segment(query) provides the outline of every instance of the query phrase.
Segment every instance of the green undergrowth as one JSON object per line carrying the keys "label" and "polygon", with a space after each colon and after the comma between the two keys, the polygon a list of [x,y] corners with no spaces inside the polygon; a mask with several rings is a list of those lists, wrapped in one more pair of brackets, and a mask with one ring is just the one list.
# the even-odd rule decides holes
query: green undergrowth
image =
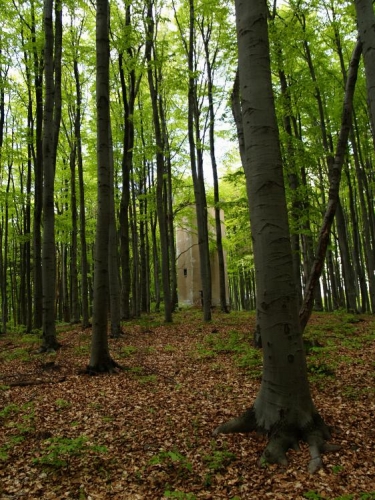
{"label": "green undergrowth", "polygon": [[6,430],[6,439],[0,447],[0,461],[5,462],[9,460],[10,454],[15,446],[21,443],[31,434],[35,431],[35,412],[33,403],[29,402],[19,406],[12,403],[4,407],[0,412],[0,427]]}
{"label": "green undergrowth", "polygon": [[363,335],[360,331],[360,326],[363,321],[360,315],[351,314],[344,311],[337,311],[339,312],[329,314],[323,313],[313,316],[313,320],[308,325],[304,334],[304,341],[307,358],[307,362],[310,381],[319,385],[327,378],[335,378],[338,367],[344,363],[347,367],[355,363],[357,364],[361,362],[358,358],[342,352],[340,348],[350,349],[356,351],[363,348],[367,341],[370,340],[371,335],[367,334]]}
{"label": "green undergrowth", "polygon": [[367,493],[363,492],[356,494],[347,494],[337,497],[333,497],[329,499],[326,495],[323,496],[318,493],[314,491],[310,491],[303,494],[303,498],[310,500],[375,500],[375,492]]}
{"label": "green undergrowth", "polygon": [[213,359],[223,354],[229,354],[233,355],[235,363],[238,367],[246,370],[250,376],[256,378],[261,376],[262,364],[262,354],[260,350],[254,348],[251,344],[251,340],[247,334],[232,330],[227,333],[212,333],[205,336],[202,343],[198,343],[194,352],[197,357],[202,360],[209,359]]}
{"label": "green undergrowth", "polygon": [[35,465],[57,468],[62,468],[69,467],[71,461],[73,457],[81,457],[85,455],[89,455],[103,453],[107,453],[107,447],[92,444],[86,436],[79,436],[76,438],[70,438],[58,436],[44,440],[41,447],[37,452],[37,457],[32,460]]}

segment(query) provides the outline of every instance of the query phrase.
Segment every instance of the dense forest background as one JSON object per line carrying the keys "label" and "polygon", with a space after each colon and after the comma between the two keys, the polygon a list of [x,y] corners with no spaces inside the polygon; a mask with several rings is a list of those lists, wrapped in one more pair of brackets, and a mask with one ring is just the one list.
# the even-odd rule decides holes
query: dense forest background
{"label": "dense forest background", "polygon": [[[254,271],[245,180],[241,162],[241,132],[235,119],[239,97],[234,7],[231,2],[207,0],[166,1],[128,0],[110,3],[110,150],[109,229],[108,244],[111,313],[124,320],[163,307],[168,321],[178,302],[175,230],[187,222],[197,220],[197,232],[202,249],[202,278],[205,297],[209,297],[210,275],[205,255],[226,252],[230,297],[222,297],[222,309],[228,302],[232,309],[255,309]],[[89,323],[92,313],[95,229],[98,211],[97,116],[95,6],[89,2],[57,2],[49,16],[40,0],[1,2],[0,55],[0,269],[2,332],[16,325],[29,332],[42,327],[43,300],[52,296],[54,313],[58,321]],[[313,261],[317,238],[328,196],[330,168],[340,127],[347,69],[357,38],[356,14],[352,2],[341,0],[292,1],[271,7],[269,23],[273,82],[284,166],[295,269],[300,299]],[[340,191],[340,199],[315,303],[315,309],[375,312],[374,146],[363,66],[360,68],[356,90],[353,120]],[[220,224],[220,208],[225,212],[226,237],[209,235],[208,227]],[[215,207],[215,217],[211,221],[206,207]],[[116,335],[117,320],[112,316],[112,334]]]}

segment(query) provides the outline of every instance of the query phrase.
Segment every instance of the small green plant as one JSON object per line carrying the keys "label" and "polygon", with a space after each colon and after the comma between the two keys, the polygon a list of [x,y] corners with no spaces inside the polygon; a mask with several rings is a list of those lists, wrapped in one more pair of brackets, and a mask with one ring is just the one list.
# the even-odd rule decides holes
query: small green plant
{"label": "small green plant", "polygon": [[89,444],[87,436],[81,436],[77,438],[54,437],[46,440],[47,445],[45,448],[45,453],[36,458],[33,459],[33,463],[37,465],[48,466],[57,468],[61,468],[69,466],[71,458],[75,456],[81,456],[88,452],[103,453],[107,452],[107,447]]}
{"label": "small green plant", "polygon": [[90,352],[90,345],[86,343],[87,344],[81,344],[74,348],[74,353],[78,355],[88,355]]}
{"label": "small green plant", "polygon": [[149,460],[149,465],[157,465],[161,464],[167,467],[173,468],[177,469],[178,474],[182,476],[186,475],[186,473],[192,472],[192,465],[185,456],[175,449],[174,451],[162,451],[160,452]]}
{"label": "small green plant", "polygon": [[146,375],[138,377],[139,382],[142,384],[152,384],[157,382],[157,376],[152,374],[153,375]]}
{"label": "small green plant", "polygon": [[20,409],[17,405],[13,404],[10,404],[6,406],[0,411],[0,419],[4,419],[4,420],[8,419],[16,414],[20,411]]}
{"label": "small green plant", "polygon": [[182,491],[177,490],[175,491],[166,490],[164,493],[164,497],[169,498],[173,498],[183,500],[194,500],[198,497],[192,493],[186,493]]}
{"label": "small green plant", "polygon": [[9,457],[8,453],[9,445],[6,444],[1,447],[0,448],[0,461],[4,461],[3,462],[7,461]]}
{"label": "small green plant", "polygon": [[310,491],[303,494],[303,497],[310,500],[322,500],[323,498],[323,497],[314,491]]}
{"label": "small green plant", "polygon": [[58,398],[55,402],[55,404],[59,410],[65,409],[70,407],[71,405],[71,403],[70,402],[63,399]]}
{"label": "small green plant", "polygon": [[216,450],[210,455],[206,455],[203,459],[207,464],[208,467],[211,471],[216,472],[223,471],[230,463],[236,459],[236,455],[228,451],[224,450]]}
{"label": "small green plant", "polygon": [[332,467],[332,471],[334,474],[338,474],[343,471],[343,466],[339,465],[336,465]]}
{"label": "small green plant", "polygon": [[17,360],[22,361],[27,361],[30,359],[30,355],[29,351],[24,348],[18,348],[2,352],[0,356],[0,360],[7,361]]}
{"label": "small green plant", "polygon": [[133,346],[124,346],[118,355],[122,358],[130,357],[132,355],[137,352],[137,348]]}
{"label": "small green plant", "polygon": [[164,346],[164,350],[168,352],[172,352],[176,351],[176,347],[170,344],[168,344]]}

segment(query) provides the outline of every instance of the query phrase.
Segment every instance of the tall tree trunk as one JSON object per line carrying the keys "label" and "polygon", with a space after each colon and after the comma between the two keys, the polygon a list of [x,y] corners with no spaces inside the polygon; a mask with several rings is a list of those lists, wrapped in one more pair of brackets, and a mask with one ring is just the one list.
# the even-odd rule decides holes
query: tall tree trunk
{"label": "tall tree trunk", "polygon": [[300,310],[300,317],[302,329],[304,329],[311,314],[313,303],[316,284],[321,275],[329,239],[330,231],[334,218],[339,197],[339,188],[340,184],[342,167],[344,162],[349,134],[351,128],[353,99],[361,50],[361,43],[357,42],[352,55],[346,86],[341,125],[334,161],[332,165],[330,177],[330,187],[327,207],[324,216],[320,231],[317,248],[313,265],[305,291],[304,301]]}
{"label": "tall tree trunk", "polygon": [[43,318],[43,291],[42,268],[42,243],[41,230],[43,203],[43,64],[44,66],[43,58],[39,53],[36,35],[35,8],[34,0],[31,0],[31,33],[33,52],[34,80],[35,94],[35,113],[36,117],[35,128],[35,140],[36,146],[34,152],[34,201],[33,224],[33,246],[34,264],[33,268],[34,280],[34,286],[33,290],[34,300],[34,309],[33,322],[36,329],[42,328]]}
{"label": "tall tree trunk", "polygon": [[117,234],[115,210],[114,179],[114,172],[113,149],[111,128],[111,124],[109,124],[109,157],[110,177],[111,181],[110,186],[110,214],[109,233],[108,256],[109,281],[110,303],[111,333],[111,337],[118,338],[121,334],[121,294],[119,278],[119,267],[118,263],[119,259],[118,253]]}
{"label": "tall tree trunk", "polygon": [[71,149],[69,162],[70,166],[70,205],[72,221],[70,256],[70,268],[71,310],[71,316],[70,321],[74,324],[79,323],[80,319],[79,303],[78,298],[78,272],[77,265],[78,233],[77,224],[78,220],[76,188],[76,168],[77,146],[75,142]]}
{"label": "tall tree trunk", "polygon": [[108,256],[110,218],[110,186],[112,182],[110,164],[110,142],[109,138],[110,116],[109,85],[109,60],[110,56],[109,35],[109,0],[97,0],[96,23],[96,91],[97,113],[97,163],[98,185],[98,206],[95,244],[94,279],[93,327],[90,360],[88,368],[89,372],[105,372],[112,371],[116,364],[111,358],[109,351],[108,336],[107,328],[108,324],[109,285]]}
{"label": "tall tree trunk", "polygon": [[209,251],[208,228],[208,218],[206,197],[204,181],[203,162],[203,155],[200,136],[199,109],[197,98],[197,87],[195,73],[195,17],[194,0],[189,0],[189,32],[188,55],[189,82],[188,99],[188,132],[190,159],[194,189],[196,208],[200,265],[200,271],[203,301],[203,316],[205,321],[211,321],[211,315],[212,296],[211,286],[211,268]]}
{"label": "tall tree trunk", "polygon": [[349,312],[357,312],[356,299],[355,277],[351,260],[349,247],[347,230],[344,212],[340,200],[339,200],[336,213],[336,223],[342,266],[345,290],[346,307]]}
{"label": "tall tree trunk", "polygon": [[308,443],[311,456],[309,471],[314,472],[322,466],[320,453],[328,448],[324,441],[329,437],[329,432],[314,406],[310,393],[298,311],[298,298],[293,279],[293,262],[289,236],[288,221],[279,138],[273,98],[267,25],[267,6],[265,0],[236,0],[236,11],[240,80],[245,138],[246,170],[246,181],[249,200],[256,274],[258,326],[261,330],[264,348],[263,355],[264,366],[261,387],[253,406],[242,415],[218,427],[214,432],[248,432],[256,430],[266,433],[271,437],[262,458],[267,462],[287,464],[286,452],[289,447],[297,448],[300,438]]}
{"label": "tall tree trunk", "polygon": [[164,304],[164,318],[166,322],[172,322],[172,307],[171,298],[170,275],[169,256],[168,233],[167,221],[164,202],[166,194],[164,191],[164,177],[165,169],[164,146],[162,135],[158,105],[159,98],[157,85],[154,79],[152,60],[152,52],[155,52],[154,41],[154,37],[155,21],[153,15],[153,2],[149,0],[147,13],[148,31],[146,45],[146,56],[148,64],[147,72],[153,113],[153,118],[156,148],[156,165],[157,169],[156,190],[156,201],[160,236],[162,281]]}
{"label": "tall tree trunk", "polygon": [[62,40],[62,11],[58,0],[55,5],[55,34],[53,26],[53,0],[45,0],[44,7],[45,46],[44,52],[45,60],[45,98],[43,124],[43,225],[42,258],[43,316],[43,341],[42,350],[53,350],[59,347],[56,336],[55,315],[56,267],[54,185],[56,162],[57,147],[61,114],[61,62]]}
{"label": "tall tree trunk", "polygon": [[226,275],[224,252],[222,240],[222,225],[220,205],[219,185],[217,167],[215,148],[215,115],[213,90],[214,86],[213,77],[213,66],[211,58],[215,61],[217,51],[212,57],[210,54],[210,34],[213,26],[210,26],[205,33],[202,26],[202,32],[205,54],[205,59],[207,75],[207,90],[209,114],[209,135],[210,155],[213,178],[214,196],[215,229],[216,237],[216,242],[219,270],[219,283],[220,307],[223,312],[228,313],[226,290]]}
{"label": "tall tree trunk", "polygon": [[373,140],[375,146],[375,20],[374,9],[372,0],[354,0],[357,17],[357,22],[359,37],[362,43],[363,56],[365,68],[367,91],[368,103],[370,114]]}
{"label": "tall tree trunk", "polygon": [[[363,313],[369,310],[368,304],[369,303],[366,280],[364,271],[361,260],[361,246],[358,225],[358,219],[352,184],[351,175],[347,165],[346,174],[349,196],[349,206],[352,229],[353,245],[353,251],[352,249],[354,266],[359,283],[360,291],[360,311]],[[353,142],[353,138],[350,139],[354,150]]]}
{"label": "tall tree trunk", "polygon": [[88,287],[88,273],[87,250],[86,234],[85,195],[83,168],[81,131],[82,107],[82,97],[80,75],[78,61],[74,59],[74,72],[76,91],[77,106],[74,124],[74,133],[77,151],[77,164],[79,188],[79,217],[80,227],[79,232],[80,236],[81,252],[80,262],[81,270],[81,289],[82,311],[82,328],[85,329],[89,327],[89,313],[88,296],[89,292]]}

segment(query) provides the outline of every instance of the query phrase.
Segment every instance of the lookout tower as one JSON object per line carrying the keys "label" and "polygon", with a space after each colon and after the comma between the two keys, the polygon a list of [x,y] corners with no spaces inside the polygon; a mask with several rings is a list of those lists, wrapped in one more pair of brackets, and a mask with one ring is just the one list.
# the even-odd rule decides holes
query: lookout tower
{"label": "lookout tower", "polygon": [[[201,307],[202,303],[202,289],[200,271],[200,260],[196,218],[194,211],[194,216],[185,218],[176,232],[177,275],[178,298],[180,305]],[[220,294],[219,265],[217,252],[216,247],[210,252],[212,295],[212,306],[220,307]],[[214,223],[214,208],[208,209],[209,221],[209,229],[210,239],[216,243],[216,237]],[[226,254],[224,250],[225,281],[226,285],[226,296],[228,301],[228,283],[226,261]],[[221,227],[223,239],[225,235],[224,214],[221,210]]]}

